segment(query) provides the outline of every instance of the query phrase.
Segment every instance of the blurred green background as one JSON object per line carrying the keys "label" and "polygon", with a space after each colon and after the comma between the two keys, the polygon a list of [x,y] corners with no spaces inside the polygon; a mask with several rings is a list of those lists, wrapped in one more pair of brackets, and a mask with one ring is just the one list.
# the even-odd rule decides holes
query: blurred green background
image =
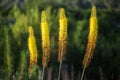
{"label": "blurred green background", "polygon": [[[62,80],[80,80],[81,73],[82,71],[82,61],[87,43],[88,34],[89,30],[89,21],[91,8],[91,4],[95,4],[97,8],[97,13],[99,24],[99,29],[97,45],[96,47],[94,56],[90,65],[86,70],[85,72],[85,76],[84,80],[120,80],[120,4],[119,6],[120,0],[0,0],[0,80],[28,80],[29,57],[28,44],[27,46],[28,30],[28,26],[33,26],[37,42],[38,54],[39,52],[38,61],[37,69],[39,66],[39,75],[42,68],[41,62],[41,57],[42,53],[41,48],[41,35],[40,26],[41,12],[42,10],[46,10],[47,17],[50,29],[51,49],[51,56],[49,64],[46,70],[45,76],[45,80],[56,80],[58,72],[58,68],[59,64],[57,60],[58,46],[58,31],[59,27],[58,16],[58,12],[59,8],[63,7],[65,9],[68,20],[68,41],[66,57],[64,61],[63,60],[62,74],[64,75],[61,75]],[[38,75],[34,75],[32,80],[37,80],[36,77],[40,78],[39,77]]]}

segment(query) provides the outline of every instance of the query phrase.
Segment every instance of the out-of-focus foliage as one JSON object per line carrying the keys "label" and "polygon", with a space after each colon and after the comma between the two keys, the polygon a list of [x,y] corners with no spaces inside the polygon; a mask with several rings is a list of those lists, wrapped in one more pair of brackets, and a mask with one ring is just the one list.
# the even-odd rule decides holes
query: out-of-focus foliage
{"label": "out-of-focus foliage", "polygon": [[5,47],[4,52],[4,64],[6,73],[9,73],[7,74],[9,78],[11,78],[13,74],[14,69],[13,62],[14,61],[13,58],[14,56],[12,54],[11,45],[12,47],[10,38],[9,33],[10,35],[8,28],[5,27],[4,30],[4,38],[5,36],[4,40],[5,38],[4,43],[4,49]]}
{"label": "out-of-focus foliage", "polygon": [[27,74],[28,68],[28,60],[29,60],[28,56],[28,52],[27,52],[24,50],[19,53],[21,53],[20,56],[20,60],[17,74],[18,80],[24,79],[25,80],[29,79],[28,78],[28,74],[27,76],[28,72]]}
{"label": "out-of-focus foliage", "polygon": [[[72,70],[74,74],[75,75],[81,71],[83,55],[84,55],[87,42],[89,25],[89,21],[91,6],[91,4],[90,4],[92,0],[70,0],[72,1],[66,0],[67,1],[61,0],[13,0],[15,1],[9,0],[0,0],[0,79],[2,79],[6,80],[7,77],[9,72],[10,72],[11,76],[17,79],[28,79],[29,55],[27,44],[28,32],[28,26],[33,26],[37,43],[38,50],[39,56],[38,61],[38,65],[33,68],[33,75],[34,77],[38,77],[36,69],[37,69],[39,68],[41,72],[41,50],[41,41],[40,22],[40,18],[41,12],[44,8],[46,10],[48,22],[50,27],[51,51],[50,62],[48,66],[49,67],[53,67],[53,76],[56,76],[57,72],[57,68],[56,67],[58,63],[57,62],[58,40],[58,31],[59,27],[58,18],[58,10],[60,7],[64,7],[66,11],[66,13],[68,20],[68,38],[67,53],[65,61],[63,61],[63,68],[67,69],[71,78]],[[85,75],[87,79],[98,80],[98,78],[101,78],[101,74],[105,75],[103,77],[108,79],[108,80],[112,79],[117,80],[120,75],[120,67],[119,69],[120,63],[120,48],[120,36],[119,38],[120,32],[120,14],[119,16],[120,11],[119,6],[118,4],[120,0],[115,1],[113,0],[110,1],[106,0],[94,0],[94,2],[97,6],[97,12],[99,24],[99,29],[97,45],[94,56],[92,62],[87,70],[88,70]],[[5,55],[11,56],[11,62],[12,62],[9,67],[11,66],[12,71],[7,71],[6,70],[7,65],[4,65],[7,61],[8,60],[3,58],[8,56]],[[48,78],[49,73],[46,73]],[[10,47],[8,49],[8,43]],[[5,50],[7,49],[11,51],[9,51]],[[10,53],[10,55],[7,54]],[[109,77],[112,76],[114,77]]]}

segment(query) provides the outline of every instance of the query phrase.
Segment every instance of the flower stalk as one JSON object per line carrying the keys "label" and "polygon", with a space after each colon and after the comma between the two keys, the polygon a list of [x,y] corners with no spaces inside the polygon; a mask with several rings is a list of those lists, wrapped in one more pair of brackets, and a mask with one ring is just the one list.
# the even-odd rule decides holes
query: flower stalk
{"label": "flower stalk", "polygon": [[92,58],[93,58],[94,51],[96,46],[97,37],[98,33],[98,21],[96,9],[96,5],[95,7],[93,4],[91,12],[90,21],[89,20],[90,24],[89,31],[90,29],[88,37],[88,42],[85,55],[83,61],[83,68],[84,66],[83,73],[82,74],[83,76],[82,75],[81,79],[82,80],[82,78],[84,76],[83,74],[84,74],[85,68],[89,66],[90,63]]}
{"label": "flower stalk", "polygon": [[42,64],[43,68],[42,79],[43,80],[45,67],[46,67],[49,61],[50,55],[50,43],[49,30],[48,24],[45,11],[42,11],[41,18],[41,27],[42,41]]}
{"label": "flower stalk", "polygon": [[29,34],[28,41],[28,46],[30,54],[30,69],[29,70],[31,74],[31,69],[33,65],[37,64],[38,50],[37,52],[36,40],[34,34],[34,32],[32,26],[29,26],[28,30]]}
{"label": "flower stalk", "polygon": [[60,80],[60,75],[62,64],[63,58],[64,58],[66,53],[67,39],[67,17],[66,17],[64,8],[60,8],[59,13],[59,26],[60,24],[59,32],[59,36],[58,49],[58,60],[60,63],[59,69],[58,80]]}

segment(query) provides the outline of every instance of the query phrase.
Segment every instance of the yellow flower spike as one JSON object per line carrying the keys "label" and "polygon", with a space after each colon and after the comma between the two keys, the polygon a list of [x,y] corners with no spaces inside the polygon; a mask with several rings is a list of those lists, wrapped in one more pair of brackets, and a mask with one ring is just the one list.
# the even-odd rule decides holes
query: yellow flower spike
{"label": "yellow flower spike", "polygon": [[96,46],[97,37],[98,31],[98,21],[96,13],[96,8],[94,5],[92,8],[90,20],[90,28],[88,29],[90,29],[88,38],[88,42],[86,50],[86,53],[84,57],[83,62],[84,67],[87,67],[90,63],[94,53],[94,50]]}
{"label": "yellow flower spike", "polygon": [[36,42],[33,29],[32,26],[29,26],[28,30],[29,34],[28,41],[28,46],[30,54],[30,66],[32,66],[32,65],[37,63],[38,52],[37,49]]}
{"label": "yellow flower spike", "polygon": [[43,80],[44,76],[44,72],[45,68],[47,65],[49,61],[50,55],[50,44],[49,31],[47,20],[46,16],[45,11],[42,11],[41,18],[41,27],[42,41],[42,62],[43,70],[41,80]]}
{"label": "yellow flower spike", "polygon": [[81,78],[81,80],[83,80],[83,78],[86,67],[88,67],[90,63],[93,56],[96,45],[97,38],[98,32],[98,19],[96,14],[97,14],[96,10],[96,6],[93,5],[92,8],[91,12],[90,21],[89,20],[90,24],[89,31],[90,29],[88,37],[88,42],[85,55],[84,54],[83,64],[83,68],[84,66]]}
{"label": "yellow flower spike", "polygon": [[42,63],[43,67],[46,67],[49,61],[50,53],[50,44],[49,31],[48,25],[46,17],[45,11],[42,11],[41,18],[41,26],[42,40],[42,54],[43,52],[42,57]]}
{"label": "yellow flower spike", "polygon": [[67,18],[66,17],[64,8],[60,8],[59,13],[59,26],[60,24],[59,32],[59,36],[58,49],[58,60],[60,63],[59,67],[58,80],[60,80],[60,75],[61,69],[62,61],[65,56],[66,52],[67,40]]}
{"label": "yellow flower spike", "polygon": [[59,31],[59,37],[58,50],[59,51],[58,54],[58,60],[59,62],[62,61],[63,58],[66,53],[67,37],[67,18],[66,17],[64,8],[61,8],[59,11],[59,22],[60,26]]}

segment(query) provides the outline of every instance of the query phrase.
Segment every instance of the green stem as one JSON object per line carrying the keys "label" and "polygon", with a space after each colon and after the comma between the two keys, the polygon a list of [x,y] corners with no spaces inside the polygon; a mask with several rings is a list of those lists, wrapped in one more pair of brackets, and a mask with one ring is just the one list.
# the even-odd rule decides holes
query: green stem
{"label": "green stem", "polygon": [[62,59],[60,62],[59,69],[58,80],[60,80],[60,76],[62,64]]}
{"label": "green stem", "polygon": [[38,80],[41,80],[41,72],[39,68],[39,73]]}
{"label": "green stem", "polygon": [[79,80],[83,80],[84,75],[86,67],[83,67],[82,76],[81,74],[81,79]]}
{"label": "green stem", "polygon": [[44,78],[45,67],[43,67],[42,76],[41,80],[45,79]]}

